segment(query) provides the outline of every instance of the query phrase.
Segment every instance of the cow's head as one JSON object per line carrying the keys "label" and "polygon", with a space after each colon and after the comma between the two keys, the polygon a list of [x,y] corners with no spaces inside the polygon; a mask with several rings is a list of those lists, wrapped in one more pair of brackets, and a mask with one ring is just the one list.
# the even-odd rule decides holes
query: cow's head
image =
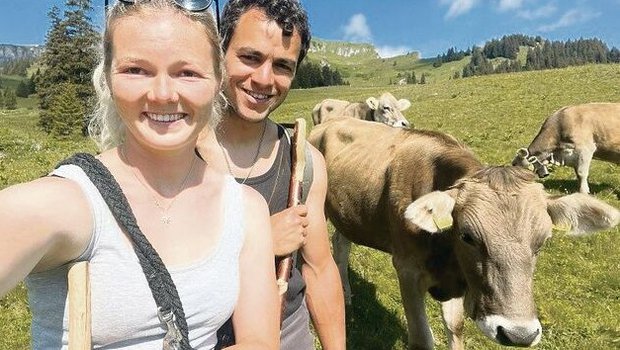
{"label": "cow's head", "polygon": [[373,112],[373,120],[395,127],[401,127],[406,128],[410,127],[410,123],[401,112],[412,106],[409,100],[405,99],[396,100],[394,96],[390,93],[383,93],[380,98],[370,97],[366,100],[366,103]]}
{"label": "cow's head", "polygon": [[547,165],[550,161],[553,162],[553,153],[546,157],[530,155],[526,148],[520,148],[517,152],[515,157],[512,162],[512,166],[519,166],[524,168],[528,168],[534,171],[541,179],[549,175],[549,171]]}
{"label": "cow's head", "polygon": [[467,288],[464,299],[465,310],[486,336],[503,345],[532,346],[540,341],[542,333],[541,325],[537,317],[533,294],[533,278],[538,252],[551,235],[553,227],[562,227],[567,233],[575,235],[611,228],[620,222],[620,212],[609,205],[588,195],[578,193],[565,196],[548,196],[542,185],[534,181],[534,175],[529,171],[516,167],[491,167],[478,172],[473,176],[461,180],[448,190],[433,192],[419,198],[407,207],[405,217],[420,228],[430,233],[451,235],[454,243],[454,252],[467,282]]}

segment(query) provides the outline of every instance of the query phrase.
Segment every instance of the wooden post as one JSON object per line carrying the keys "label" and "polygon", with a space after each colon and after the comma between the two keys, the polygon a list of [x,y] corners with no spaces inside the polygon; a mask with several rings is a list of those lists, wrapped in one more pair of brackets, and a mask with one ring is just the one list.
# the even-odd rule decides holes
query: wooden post
{"label": "wooden post", "polygon": [[[294,132],[291,141],[292,155],[291,162],[292,164],[289,194],[288,207],[299,205],[301,201],[302,187],[305,164],[306,123],[304,118],[297,118],[295,122]],[[288,255],[281,260],[278,264],[276,274],[277,282],[280,296],[281,314],[281,323],[285,307],[285,295],[288,288],[288,283],[293,265],[293,260],[292,255]]]}
{"label": "wooden post", "polygon": [[69,333],[69,341],[68,339],[69,350],[89,350],[92,348],[91,331],[91,315],[90,294],[89,271],[87,260],[73,264],[69,269],[68,275]]}

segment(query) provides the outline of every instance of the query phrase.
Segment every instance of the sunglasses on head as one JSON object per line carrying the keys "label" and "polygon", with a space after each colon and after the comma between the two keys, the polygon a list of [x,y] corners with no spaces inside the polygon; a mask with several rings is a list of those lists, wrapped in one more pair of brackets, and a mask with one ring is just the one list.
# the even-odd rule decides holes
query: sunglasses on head
{"label": "sunglasses on head", "polygon": [[[203,11],[209,8],[212,4],[214,0],[174,0],[173,2],[178,6],[186,10],[193,12],[198,12]],[[118,0],[125,4],[134,4],[137,0]]]}

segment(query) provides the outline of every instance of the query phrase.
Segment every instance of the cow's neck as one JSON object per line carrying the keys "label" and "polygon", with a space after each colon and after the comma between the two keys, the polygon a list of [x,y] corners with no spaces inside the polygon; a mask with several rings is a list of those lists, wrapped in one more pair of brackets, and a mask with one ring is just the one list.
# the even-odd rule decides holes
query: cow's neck
{"label": "cow's neck", "polygon": [[531,143],[528,147],[528,152],[530,156],[535,156],[539,158],[539,160],[543,161],[552,154],[554,149],[556,148],[560,141],[560,134],[557,125],[553,125],[552,123],[546,123],[541,129],[538,134]]}

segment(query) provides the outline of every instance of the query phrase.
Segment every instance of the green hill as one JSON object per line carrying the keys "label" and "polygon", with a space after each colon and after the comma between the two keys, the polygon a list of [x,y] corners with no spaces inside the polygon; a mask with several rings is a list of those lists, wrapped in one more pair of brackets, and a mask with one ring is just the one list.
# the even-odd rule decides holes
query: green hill
{"label": "green hill", "polygon": [[314,38],[311,43],[307,58],[311,62],[329,66],[339,71],[344,79],[354,86],[379,86],[395,84],[400,80],[399,75],[415,72],[418,79],[425,73],[427,82],[433,82],[451,79],[455,71],[461,72],[463,67],[469,62],[469,56],[460,61],[446,63],[437,68],[432,67],[435,59],[420,59],[418,52],[412,52],[402,55],[389,58],[381,58],[373,45],[324,40]]}

